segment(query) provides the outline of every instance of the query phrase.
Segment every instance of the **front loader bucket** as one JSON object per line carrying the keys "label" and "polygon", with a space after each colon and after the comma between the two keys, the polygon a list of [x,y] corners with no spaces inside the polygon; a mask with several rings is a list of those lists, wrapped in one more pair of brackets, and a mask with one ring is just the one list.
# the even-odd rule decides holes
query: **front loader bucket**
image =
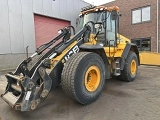
{"label": "front loader bucket", "polygon": [[51,79],[50,79],[45,71],[45,68],[44,70],[42,66],[41,68],[39,68],[37,72],[35,72],[31,78],[27,76],[19,75],[15,75],[11,73],[6,74],[6,79],[7,77],[8,83],[6,89],[6,91],[1,95],[2,99],[10,105],[13,109],[23,111],[27,111],[35,109],[42,100],[46,98],[49,93],[50,89],[51,89],[52,83]]}
{"label": "front loader bucket", "polygon": [[9,73],[5,75],[8,81],[8,82],[5,93],[1,95],[2,99],[6,102],[14,109],[19,110],[23,110],[21,109],[22,105],[22,101],[25,95],[24,89],[21,83],[24,79],[20,76],[14,75],[11,74],[13,73]]}

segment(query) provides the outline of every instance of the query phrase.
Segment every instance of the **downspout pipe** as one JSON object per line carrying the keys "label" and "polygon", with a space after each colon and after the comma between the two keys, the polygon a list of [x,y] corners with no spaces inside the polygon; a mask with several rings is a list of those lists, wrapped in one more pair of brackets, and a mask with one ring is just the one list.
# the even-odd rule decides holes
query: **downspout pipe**
{"label": "downspout pipe", "polygon": [[159,18],[158,20],[159,16],[159,0],[157,0],[157,54],[159,51],[159,28],[158,30],[159,26]]}

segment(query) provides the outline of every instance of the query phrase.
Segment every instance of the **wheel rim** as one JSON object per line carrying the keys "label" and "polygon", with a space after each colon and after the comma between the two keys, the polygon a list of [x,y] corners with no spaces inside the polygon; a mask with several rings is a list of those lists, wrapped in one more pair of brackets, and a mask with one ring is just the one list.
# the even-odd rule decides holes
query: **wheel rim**
{"label": "wheel rim", "polygon": [[91,66],[91,68],[90,66],[86,72],[85,77],[85,86],[88,91],[91,92],[95,91],[98,87],[100,83],[100,71],[98,67],[96,66]]}
{"label": "wheel rim", "polygon": [[137,61],[133,60],[131,62],[131,73],[133,76],[136,72],[136,68],[137,70],[136,66],[136,62]]}

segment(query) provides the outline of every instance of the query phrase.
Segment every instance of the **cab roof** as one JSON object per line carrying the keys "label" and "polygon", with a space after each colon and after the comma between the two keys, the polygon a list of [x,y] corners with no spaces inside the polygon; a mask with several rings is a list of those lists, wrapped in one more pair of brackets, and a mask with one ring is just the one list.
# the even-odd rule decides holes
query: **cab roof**
{"label": "cab roof", "polygon": [[80,15],[83,15],[87,13],[96,12],[105,11],[109,11],[110,12],[115,10],[115,11],[119,12],[119,7],[117,6],[108,7],[104,6],[88,6],[84,8],[83,7]]}

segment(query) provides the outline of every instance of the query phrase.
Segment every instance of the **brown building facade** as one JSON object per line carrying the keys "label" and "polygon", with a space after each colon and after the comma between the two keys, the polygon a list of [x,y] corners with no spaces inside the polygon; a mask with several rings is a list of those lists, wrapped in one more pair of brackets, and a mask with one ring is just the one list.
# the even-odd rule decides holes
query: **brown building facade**
{"label": "brown building facade", "polygon": [[159,36],[160,30],[160,0],[159,1],[157,0],[118,0],[105,4],[105,6],[119,6],[120,10],[120,14],[122,15],[120,18],[119,33],[129,38],[133,43],[137,44],[138,47],[140,51],[145,51],[160,52],[160,34]]}

